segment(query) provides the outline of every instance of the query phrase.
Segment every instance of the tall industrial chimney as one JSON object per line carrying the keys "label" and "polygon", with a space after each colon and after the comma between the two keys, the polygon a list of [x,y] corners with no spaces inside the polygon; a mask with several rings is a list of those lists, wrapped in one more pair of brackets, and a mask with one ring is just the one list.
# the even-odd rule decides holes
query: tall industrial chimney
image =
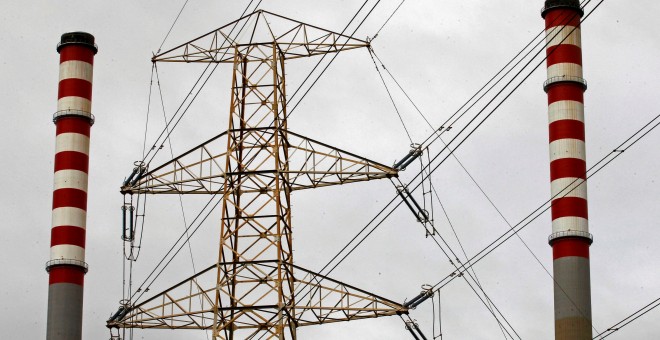
{"label": "tall industrial chimney", "polygon": [[46,270],[49,274],[49,283],[47,333],[47,340],[80,340],[82,335],[83,285],[88,266],[85,262],[85,240],[90,130],[94,120],[91,110],[93,63],[97,49],[92,34],[81,32],[64,33],[57,47],[60,58],[58,99],[57,111],[53,117],[56,128],[56,136],[50,260],[46,263]]}
{"label": "tall industrial chimney", "polygon": [[552,233],[548,240],[553,250],[555,331],[555,340],[573,340],[592,339],[589,249],[593,236],[589,233],[587,201],[584,108],[583,94],[587,87],[582,72],[582,61],[580,20],[584,13],[580,6],[579,0],[546,0],[541,16],[545,19],[547,45],[547,80],[544,85],[548,98],[550,166],[552,200]]}

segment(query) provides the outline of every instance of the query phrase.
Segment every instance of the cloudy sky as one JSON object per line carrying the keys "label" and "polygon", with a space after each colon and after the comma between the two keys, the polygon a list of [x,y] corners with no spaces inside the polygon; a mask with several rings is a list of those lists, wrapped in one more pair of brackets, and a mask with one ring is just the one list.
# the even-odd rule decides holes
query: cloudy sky
{"label": "cloudy sky", "polygon": [[[97,119],[92,131],[86,260],[91,268],[85,279],[84,339],[109,338],[104,322],[116,309],[122,293],[122,253],[119,186],[141,154],[150,85],[152,55],[159,47],[184,1],[50,1],[6,2],[0,15],[4,114],[0,126],[3,177],[8,179],[0,201],[6,221],[0,243],[3,269],[0,327],[8,340],[45,338],[48,277],[43,267],[49,255],[54,132],[51,116],[56,109],[58,70],[56,46],[63,32],[82,30],[96,35],[99,51],[95,61],[93,112]],[[434,126],[439,125],[544,28],[539,11],[544,1],[417,1],[406,1],[373,43],[374,50]],[[591,250],[593,326],[600,332],[659,296],[660,182],[658,178],[660,133],[656,130],[589,181],[590,226],[595,240]],[[606,0],[582,26],[584,75],[589,83],[585,104],[588,165],[595,163],[657,114],[660,83],[660,29],[656,23],[660,5],[655,1]],[[510,223],[516,223],[549,198],[546,96],[541,87],[546,75],[542,67],[455,153]],[[288,121],[292,130],[386,164],[405,155],[410,143],[366,50],[341,54]],[[422,284],[436,283],[452,271],[448,261],[404,206],[396,212],[331,275],[337,279],[400,302],[417,294]],[[390,182],[382,181],[296,193],[293,197],[295,264],[314,270],[319,269],[396,194]],[[474,267],[485,290],[523,339],[551,339],[553,331],[552,280],[518,239],[513,238]],[[433,173],[433,183],[468,255],[476,253],[509,228],[453,158]],[[173,154],[178,154],[226,129],[231,67],[222,65],[172,136]],[[503,339],[496,322],[463,280],[457,280],[441,290],[444,339]],[[177,197],[150,198],[142,254],[134,268],[138,285],[184,228]],[[172,47],[236,19],[248,1],[190,0],[163,47]],[[262,8],[339,32],[363,1],[264,0]],[[410,337],[397,317],[300,329],[302,339],[403,339]],[[172,114],[201,71],[199,65],[162,64],[159,68],[166,116]],[[551,269],[550,215],[545,213],[520,234],[546,267]],[[218,216],[213,216],[191,243],[197,269],[217,261]],[[429,136],[431,130],[389,80],[397,104],[415,143]],[[658,309],[617,333],[612,339],[646,339],[658,337]],[[355,36],[372,37],[400,1],[383,0]],[[183,252],[153,287],[166,287],[192,274],[189,252]],[[292,61],[287,64],[288,88],[295,88],[315,61]],[[432,332],[431,305],[427,303],[411,313],[429,338]],[[456,239],[435,201],[436,228],[458,252]],[[178,339],[183,334],[167,331],[136,331],[135,339]],[[163,127],[162,107],[153,105],[148,141]],[[201,201],[184,197],[186,218],[192,219]],[[206,339],[204,332],[184,333],[187,339]],[[164,162],[170,152],[166,148],[155,162]],[[401,176],[410,179],[414,170]]]}

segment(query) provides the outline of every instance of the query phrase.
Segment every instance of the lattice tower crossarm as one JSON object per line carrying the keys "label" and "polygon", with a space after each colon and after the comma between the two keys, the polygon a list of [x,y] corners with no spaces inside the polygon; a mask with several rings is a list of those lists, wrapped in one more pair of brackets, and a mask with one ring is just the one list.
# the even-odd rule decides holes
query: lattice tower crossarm
{"label": "lattice tower crossarm", "polygon": [[[285,60],[302,56],[292,54],[291,42],[301,37],[306,41],[318,42],[343,36],[330,32],[321,32],[320,38],[311,38],[309,32],[313,26],[291,21],[293,28],[286,28],[284,34],[275,34],[270,21],[258,19],[266,12],[258,11],[239,20],[255,16],[253,33],[248,43],[232,42],[229,54],[233,57],[232,90],[228,128],[226,132],[140,177],[122,188],[123,193],[173,193],[222,194],[220,247],[217,264],[144,302],[131,305],[123,312],[107,321],[109,327],[132,328],[211,329],[214,339],[297,339],[296,327],[407,313],[407,308],[394,302],[294,265],[293,258],[291,209],[291,192],[298,190],[397,176],[397,170],[289,131],[287,126]],[[271,42],[253,40],[259,22],[267,22]],[[334,43],[323,54],[343,50]],[[215,150],[224,139],[226,146],[220,153]],[[214,55],[217,50],[202,50],[202,54]],[[185,51],[195,44],[190,42],[181,46]],[[208,58],[205,62],[217,62],[221,59]],[[307,49],[310,57],[319,51]],[[193,160],[198,152],[204,157]],[[282,38],[292,39],[280,44]]]}
{"label": "lattice tower crossarm", "polygon": [[[258,61],[264,54],[251,47],[257,46],[270,47],[274,42],[282,59],[295,59],[350,50],[369,46],[369,42],[342,34],[324,29],[263,10],[258,10],[210,32],[153,57],[152,62],[219,63],[234,63],[236,56],[234,52],[241,54],[240,59],[251,61]],[[238,27],[242,27],[241,31],[246,33],[239,38],[232,37],[232,31]]]}

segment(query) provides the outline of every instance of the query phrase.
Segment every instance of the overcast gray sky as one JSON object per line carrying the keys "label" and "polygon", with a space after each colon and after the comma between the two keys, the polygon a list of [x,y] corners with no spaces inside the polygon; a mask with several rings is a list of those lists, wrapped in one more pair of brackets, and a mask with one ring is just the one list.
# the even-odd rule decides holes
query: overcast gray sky
{"label": "overcast gray sky", "polygon": [[[85,279],[84,339],[108,339],[105,321],[121,299],[120,184],[141,153],[153,52],[157,50],[184,1],[51,1],[7,2],[0,13],[1,77],[5,84],[0,95],[5,108],[0,127],[5,193],[0,199],[6,221],[0,243],[3,273],[0,313],[0,327],[8,340],[45,338],[48,277],[43,267],[49,255],[53,157],[55,128],[50,119],[56,108],[59,57],[55,49],[61,33],[80,30],[96,35],[99,51],[95,61],[93,112],[98,119],[92,129],[86,258],[91,268]],[[539,12],[543,0],[441,1],[407,1],[373,43],[374,50],[434,125],[439,125],[545,26]],[[593,326],[600,332],[660,295],[659,205],[660,131],[655,131],[589,181],[590,226],[595,240],[591,248]],[[582,26],[584,76],[589,83],[585,104],[588,165],[596,162],[658,113],[658,90],[660,86],[660,28],[657,23],[660,4],[655,1],[607,0]],[[542,66],[456,153],[511,223],[516,223],[550,197],[545,95],[541,87],[546,73]],[[409,143],[366,50],[341,54],[288,122],[294,131],[387,164],[405,155]],[[416,296],[422,284],[435,283],[451,272],[451,265],[403,206],[330,276],[397,301]],[[380,181],[293,194],[295,264],[317,271],[396,193],[388,181]],[[512,239],[474,267],[486,291],[523,339],[551,339],[553,331],[552,280],[517,239]],[[433,182],[468,254],[474,254],[508,229],[506,225],[454,160],[449,160],[434,173]],[[223,65],[172,136],[175,155],[226,129],[231,67]],[[464,282],[457,280],[442,290],[443,330],[446,339],[502,339],[498,325]],[[176,197],[150,198],[143,253],[135,269],[138,284],[184,228]],[[190,1],[163,47],[172,47],[236,19],[248,1]],[[265,0],[262,8],[339,32],[363,1],[301,1]],[[405,339],[409,336],[398,318],[392,317],[300,329],[302,339]],[[202,69],[197,65],[159,65],[166,114],[171,115]],[[547,238],[551,231],[549,214],[545,214],[520,233],[548,269],[553,264]],[[193,241],[193,252],[198,269],[217,261],[218,216]],[[610,338],[615,339],[651,339],[660,334],[657,309]],[[431,131],[396,90],[395,99],[416,143],[427,137]],[[372,36],[400,1],[383,0],[356,37]],[[165,287],[191,275],[190,255],[184,251],[156,286]],[[289,88],[294,88],[315,61],[288,62]],[[431,336],[431,306],[427,303],[411,313],[427,336]],[[137,339],[176,339],[183,335],[161,329],[135,332]],[[447,223],[436,208],[436,228],[458,249]],[[151,133],[163,128],[160,106],[153,107]],[[192,217],[199,202],[185,197],[186,217]],[[207,339],[203,332],[185,333],[188,339]],[[165,162],[166,149],[156,163]]]}

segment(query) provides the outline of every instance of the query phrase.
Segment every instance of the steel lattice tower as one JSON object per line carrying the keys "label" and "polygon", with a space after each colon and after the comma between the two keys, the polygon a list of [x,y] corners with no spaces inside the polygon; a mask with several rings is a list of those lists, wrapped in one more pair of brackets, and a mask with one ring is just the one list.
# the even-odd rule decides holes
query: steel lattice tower
{"label": "steel lattice tower", "polygon": [[[228,127],[226,131],[199,146],[144,174],[121,189],[124,194],[222,194],[221,236],[218,262],[179,284],[141,303],[129,305],[108,321],[108,327],[134,328],[211,329],[214,339],[296,339],[296,327],[407,313],[407,308],[397,303],[294,265],[292,240],[291,195],[294,191],[397,176],[397,170],[298,134],[288,129],[285,66],[287,60],[368,47],[368,42],[325,30],[271,13],[259,10],[216,30],[154,57],[153,62],[229,63],[233,65],[232,92]],[[231,38],[231,28],[245,26],[249,41],[236,41]]]}

